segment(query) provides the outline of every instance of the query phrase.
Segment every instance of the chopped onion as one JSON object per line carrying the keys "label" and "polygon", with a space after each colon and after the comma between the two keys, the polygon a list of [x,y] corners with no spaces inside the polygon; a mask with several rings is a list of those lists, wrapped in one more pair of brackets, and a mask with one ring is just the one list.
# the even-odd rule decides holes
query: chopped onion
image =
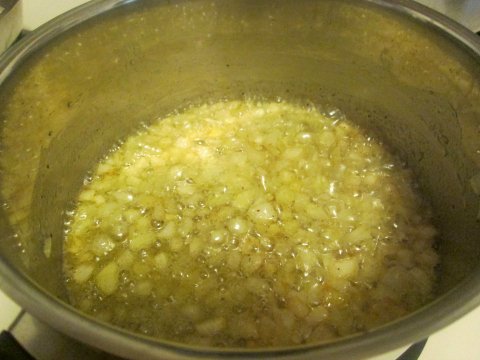
{"label": "chopped onion", "polygon": [[[332,114],[281,102],[275,103],[236,101],[193,107],[180,114],[174,114],[132,136],[100,163],[79,193],[77,208],[68,218],[65,245],[65,268],[69,298],[81,310],[118,326],[163,339],[212,346],[279,347],[327,340],[376,327],[414,310],[426,302],[432,294],[438,255],[434,250],[435,228],[430,224],[429,211],[412,188],[412,175],[374,139],[349,122],[335,108]],[[480,193],[477,176],[470,181],[474,192]],[[48,239],[44,249],[49,254]]]}

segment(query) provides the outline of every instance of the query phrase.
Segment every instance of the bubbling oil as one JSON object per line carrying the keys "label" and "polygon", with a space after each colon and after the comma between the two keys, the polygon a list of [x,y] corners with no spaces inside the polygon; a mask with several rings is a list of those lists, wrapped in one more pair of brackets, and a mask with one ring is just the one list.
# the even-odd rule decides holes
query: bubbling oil
{"label": "bubbling oil", "polygon": [[74,306],[104,321],[154,337],[207,346],[256,347],[283,346],[324,341],[374,328],[415,310],[431,298],[438,258],[433,248],[435,230],[430,222],[430,210],[416,192],[411,173],[375,139],[334,111],[331,115],[312,108],[283,102],[232,101],[198,106],[167,117],[132,136],[100,162],[79,193],[76,208],[68,221],[65,242],[64,267],[70,299]]}

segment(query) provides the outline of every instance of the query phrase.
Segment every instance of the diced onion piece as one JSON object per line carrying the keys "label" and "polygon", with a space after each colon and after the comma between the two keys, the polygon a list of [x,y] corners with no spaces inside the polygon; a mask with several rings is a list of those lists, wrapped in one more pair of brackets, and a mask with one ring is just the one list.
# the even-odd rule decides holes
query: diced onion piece
{"label": "diced onion piece", "polygon": [[302,297],[295,293],[291,292],[290,292],[287,298],[287,308],[294,314],[298,317],[301,318],[305,318],[308,314],[310,311],[309,307],[305,303],[302,298]]}
{"label": "diced onion piece", "polygon": [[51,237],[47,237],[44,241],[43,246],[43,253],[44,255],[47,259],[50,258],[52,251],[52,239]]}
{"label": "diced onion piece", "polygon": [[188,218],[184,218],[178,230],[178,231],[180,235],[185,237],[192,232],[194,225],[192,219]]}
{"label": "diced onion piece", "polygon": [[301,158],[303,150],[301,147],[294,147],[292,148],[287,148],[284,153],[283,156],[286,158],[291,160]]}
{"label": "diced onion piece", "polygon": [[344,236],[343,241],[352,244],[360,243],[371,238],[371,234],[369,228],[365,226],[361,226],[348,233]]}
{"label": "diced onion piece", "polygon": [[184,181],[177,183],[176,189],[177,193],[184,196],[192,195],[196,192],[196,188],[194,184],[191,184],[185,181]]}
{"label": "diced onion piece", "polygon": [[170,220],[158,234],[159,237],[163,239],[169,239],[176,235],[176,227],[174,222]]}
{"label": "diced onion piece", "polygon": [[281,205],[286,206],[290,206],[294,201],[296,196],[295,192],[291,190],[288,186],[283,186],[277,191],[276,195],[276,199]]}
{"label": "diced onion piece", "polygon": [[325,307],[321,306],[317,306],[312,309],[306,318],[306,319],[309,323],[313,323],[315,324],[323,321],[327,319],[328,315],[328,311]]}
{"label": "diced onion piece", "polygon": [[305,210],[306,212],[309,216],[317,221],[328,218],[328,216],[326,212],[323,207],[318,205],[309,203],[305,206]]}
{"label": "diced onion piece", "polygon": [[151,270],[151,266],[139,261],[137,261],[132,267],[132,269],[133,273],[141,277],[146,276]]}
{"label": "diced onion piece", "polygon": [[180,166],[174,166],[169,169],[169,174],[174,180],[178,180],[183,178],[184,173],[184,169]]}
{"label": "diced onion piece", "polygon": [[249,214],[251,219],[256,222],[260,222],[273,221],[277,219],[277,214],[272,204],[263,200],[261,200],[256,202],[251,206],[249,210]]}
{"label": "diced onion piece", "polygon": [[240,264],[242,260],[242,254],[237,251],[233,251],[228,254],[227,257],[227,265],[229,269],[235,271],[239,269]]}
{"label": "diced onion piece", "polygon": [[215,335],[221,332],[226,326],[226,320],[222,317],[217,317],[219,318],[215,318],[203,321],[195,326],[196,330],[202,335]]}
{"label": "diced onion piece", "polygon": [[191,242],[189,246],[189,251],[191,256],[193,257],[197,257],[202,251],[204,247],[204,244],[201,238],[197,237],[191,241]]}
{"label": "diced onion piece", "polygon": [[248,232],[250,225],[245,219],[238,217],[235,218],[231,219],[228,224],[228,229],[234,234],[242,235]]}
{"label": "diced onion piece", "polygon": [[168,268],[169,262],[168,255],[165,253],[158,253],[154,258],[155,265],[157,269],[162,271]]}
{"label": "diced onion piece", "polygon": [[87,190],[80,193],[79,197],[79,201],[92,201],[94,200],[95,192],[94,190],[90,189],[91,190]]}
{"label": "diced onion piece", "polygon": [[107,173],[112,170],[112,165],[109,163],[107,163],[103,162],[105,163],[100,163],[98,167],[97,168],[97,174],[101,175]]}
{"label": "diced onion piece", "polygon": [[135,251],[148,248],[156,241],[156,237],[154,233],[152,232],[146,232],[142,233],[139,233],[135,234],[130,238],[129,245],[130,250]]}
{"label": "diced onion piece", "polygon": [[237,337],[244,339],[255,339],[259,337],[257,326],[254,318],[243,316],[238,316],[232,321],[231,328],[231,332]]}
{"label": "diced onion piece", "polygon": [[472,189],[476,195],[480,195],[480,173],[475,174],[470,180],[470,184],[472,188]]}
{"label": "diced onion piece", "polygon": [[170,239],[169,244],[170,248],[173,252],[177,252],[181,250],[183,248],[184,244],[184,243],[183,239],[179,237],[174,237],[176,238]]}
{"label": "diced onion piece", "polygon": [[254,253],[243,257],[243,258],[241,262],[241,269],[244,273],[249,275],[253,273],[259,269],[262,264],[263,260],[261,255],[259,254]]}
{"label": "diced onion piece", "polygon": [[277,312],[276,321],[280,323],[281,325],[287,329],[292,329],[295,325],[295,317],[293,313],[287,310],[281,310]]}
{"label": "diced onion piece", "polygon": [[182,314],[186,316],[189,320],[193,321],[197,321],[203,316],[202,311],[198,304],[190,304],[185,306],[182,310]]}
{"label": "diced onion piece", "polygon": [[338,337],[338,336],[333,328],[327,324],[320,324],[320,325],[316,327],[310,335],[309,338],[310,341],[320,341],[324,342],[335,338]]}
{"label": "diced onion piece", "polygon": [[329,131],[325,131],[321,133],[318,138],[319,143],[323,145],[324,146],[330,147],[331,146],[336,142],[336,138],[333,132]]}
{"label": "diced onion piece", "polygon": [[318,266],[318,259],[315,253],[309,250],[302,247],[298,247],[298,252],[297,261],[300,268],[307,272]]}
{"label": "diced onion piece", "polygon": [[210,233],[210,238],[213,243],[221,243],[224,241],[225,241],[226,236],[225,231],[221,230],[212,230]]}
{"label": "diced onion piece", "polygon": [[301,142],[309,142],[312,138],[312,134],[307,132],[302,132],[298,134],[297,139]]}
{"label": "diced onion piece", "polygon": [[97,274],[96,279],[96,284],[99,289],[106,295],[110,295],[114,293],[118,287],[119,283],[119,277],[118,279],[120,269],[116,263],[112,261],[108,264]]}
{"label": "diced onion piece", "polygon": [[232,206],[242,211],[244,211],[248,209],[255,199],[256,194],[254,190],[247,190],[242,192],[236,196],[232,203]]}
{"label": "diced onion piece", "polygon": [[326,290],[325,292],[325,290],[321,284],[317,282],[313,283],[308,290],[307,297],[307,299],[310,305],[313,306],[319,305],[325,297]]}
{"label": "diced onion piece", "polygon": [[98,256],[102,256],[106,255],[115,248],[116,245],[114,241],[108,236],[104,234],[101,234],[94,239],[92,243],[91,249],[94,254]]}
{"label": "diced onion piece", "polygon": [[257,277],[251,277],[246,280],[246,284],[245,285],[248,290],[256,295],[260,296],[264,295],[268,292],[270,287],[267,281],[264,279]]}
{"label": "diced onion piece", "polygon": [[144,297],[150,295],[151,292],[153,287],[152,283],[148,280],[138,282],[135,286],[135,293],[140,296]]}
{"label": "diced onion piece", "polygon": [[353,277],[357,274],[358,270],[358,259],[352,257],[342,259],[333,261],[329,264],[328,269],[333,276],[344,279]]}
{"label": "diced onion piece", "polygon": [[73,276],[74,281],[78,283],[83,283],[87,281],[91,276],[94,269],[94,265],[89,263],[85,264],[81,264],[74,269]]}
{"label": "diced onion piece", "polygon": [[134,256],[131,251],[127,249],[128,250],[124,250],[118,257],[116,261],[117,263],[121,269],[125,269],[129,268],[132,264],[134,260]]}

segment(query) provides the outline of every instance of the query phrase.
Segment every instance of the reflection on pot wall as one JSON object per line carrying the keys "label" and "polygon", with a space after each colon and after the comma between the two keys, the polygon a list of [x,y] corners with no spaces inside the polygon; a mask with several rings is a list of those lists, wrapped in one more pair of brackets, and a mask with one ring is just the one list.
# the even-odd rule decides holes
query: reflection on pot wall
{"label": "reflection on pot wall", "polygon": [[476,0],[418,0],[416,1],[434,9],[450,17],[459,22],[474,32],[480,31],[480,1]]}

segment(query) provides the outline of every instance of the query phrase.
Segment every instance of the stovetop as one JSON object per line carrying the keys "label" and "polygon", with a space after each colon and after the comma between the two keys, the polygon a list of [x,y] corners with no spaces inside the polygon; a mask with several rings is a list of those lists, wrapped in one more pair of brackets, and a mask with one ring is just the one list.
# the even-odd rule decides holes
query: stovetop
{"label": "stovetop", "polygon": [[[0,330],[8,329],[19,342],[27,348],[36,359],[40,360],[63,359],[88,359],[92,360],[99,359],[113,360],[115,357],[84,346],[79,343],[60,334],[26,313],[0,291]],[[480,307],[466,316],[442,330],[430,336],[419,356],[410,357],[402,356],[406,349],[400,349],[370,360],[383,360],[394,359],[411,360],[415,359],[422,360],[480,360]],[[24,29],[32,30],[52,18],[74,7],[87,2],[87,0],[23,0],[24,16]],[[474,31],[480,31],[480,0],[420,0],[420,2],[432,7],[441,12],[447,13],[457,20],[461,20]]]}

